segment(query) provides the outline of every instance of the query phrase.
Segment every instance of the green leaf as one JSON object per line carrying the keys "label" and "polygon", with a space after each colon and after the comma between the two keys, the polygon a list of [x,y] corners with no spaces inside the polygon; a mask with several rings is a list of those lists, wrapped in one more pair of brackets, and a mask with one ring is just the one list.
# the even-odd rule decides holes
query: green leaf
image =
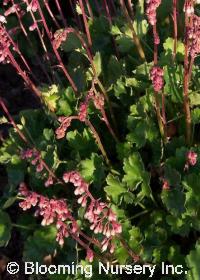
{"label": "green leaf", "polygon": [[120,63],[116,57],[115,56],[111,56],[108,63],[107,70],[108,80],[110,84],[115,83],[119,79],[122,74],[122,68]]}
{"label": "green leaf", "polygon": [[180,187],[177,187],[169,191],[167,190],[163,190],[162,193],[161,197],[164,204],[168,210],[171,214],[177,217],[181,215],[181,214],[185,212],[185,195],[183,191],[182,191]]}
{"label": "green leaf", "polygon": [[16,186],[20,183],[24,181],[25,172],[23,166],[23,164],[18,164],[20,165],[13,165],[7,166],[8,181],[12,186],[12,184]]}
{"label": "green leaf", "polygon": [[191,110],[192,121],[195,125],[196,124],[200,123],[200,109],[198,108],[193,108],[195,109]]}
{"label": "green leaf", "polygon": [[56,235],[57,231],[55,227],[56,226],[48,226],[35,231],[33,235],[34,236],[29,236],[29,237],[25,242],[24,248],[23,259],[26,261],[32,261],[42,263],[44,257],[50,254],[53,254],[56,248],[57,248]]}
{"label": "green leaf", "polygon": [[133,189],[137,188],[138,184],[140,184],[143,180],[142,176],[143,174],[144,168],[141,157],[140,157],[139,153],[136,152],[124,160],[124,166],[123,168],[126,175],[124,175],[123,180],[123,182],[127,183],[128,186],[132,189]]}
{"label": "green leaf", "polygon": [[12,226],[10,218],[8,214],[7,213],[0,210],[0,247],[7,246],[7,245],[9,241],[11,236],[11,232]]}
{"label": "green leaf", "polygon": [[135,190],[138,189],[139,185],[141,185],[141,191],[137,194],[137,198],[135,202],[136,203],[138,202],[146,196],[149,197],[154,200],[152,194],[152,192],[150,186],[150,176],[148,172],[146,172],[140,155],[140,154],[136,152],[124,160],[124,164],[123,168],[125,172],[125,174],[123,178],[123,180],[131,190]]}
{"label": "green leaf", "polygon": [[66,39],[66,41],[65,41],[61,44],[61,48],[66,52],[70,52],[76,49],[82,48],[81,47],[81,43],[79,39],[75,34],[71,32],[72,33],[69,33]]}
{"label": "green leaf", "polygon": [[43,134],[46,140],[49,141],[53,139],[54,137],[54,133],[53,129],[49,129],[45,128],[43,131]]}
{"label": "green leaf", "polygon": [[169,182],[170,186],[175,186],[179,185],[181,180],[181,176],[179,172],[172,168],[170,167],[172,166],[166,165],[164,169],[164,175],[165,179]]}
{"label": "green leaf", "polygon": [[104,177],[104,169],[103,161],[102,157],[94,153],[93,152],[90,159],[81,160],[79,169],[81,174],[86,181],[91,184],[92,183],[98,188],[100,188]]}
{"label": "green leaf", "polygon": [[70,105],[67,101],[68,100],[62,99],[61,98],[58,102],[58,109],[57,114],[59,115],[70,116],[72,113],[73,112]]}
{"label": "green leaf", "polygon": [[198,179],[199,181],[199,175],[195,174],[190,174],[186,176],[185,175],[183,182],[182,182],[185,187],[188,191],[192,190],[192,191],[196,197],[196,198],[200,199],[200,187]]}
{"label": "green leaf", "polygon": [[176,234],[178,234],[182,236],[188,236],[191,226],[191,219],[190,217],[186,217],[185,219],[178,218],[173,216],[167,216],[166,220],[167,222],[171,227],[171,231]]}
{"label": "green leaf", "polygon": [[115,252],[115,255],[117,259],[120,264],[125,264],[127,259],[128,259],[129,255],[127,251],[124,247],[118,247]]}
{"label": "green leaf", "polygon": [[8,121],[6,117],[5,116],[1,116],[3,117],[0,117],[0,125],[8,123]]}
{"label": "green leaf", "polygon": [[194,92],[190,94],[189,93],[190,104],[191,106],[195,106],[200,105],[200,93],[198,92]]}
{"label": "green leaf", "polygon": [[108,185],[104,189],[108,196],[111,197],[114,203],[118,203],[121,195],[126,192],[126,189],[124,185],[120,182],[118,177],[116,177],[111,174],[110,173],[107,177],[106,181]]}
{"label": "green leaf", "polygon": [[[163,45],[163,46],[165,50],[166,51],[170,53],[172,53],[174,46],[174,39],[172,38],[167,38],[164,44]],[[180,54],[182,59],[184,57],[185,49],[184,44],[180,41],[178,39],[177,44],[177,56],[178,54],[180,57]]]}
{"label": "green leaf", "polygon": [[115,36],[116,35],[121,35],[122,33],[117,25],[112,25],[111,32],[111,34]]}
{"label": "green leaf", "polygon": [[100,52],[97,52],[95,55],[93,60],[96,72],[97,77],[101,74],[102,70],[102,63],[101,56]]}
{"label": "green leaf", "polygon": [[187,275],[187,279],[190,280],[199,280],[200,278],[200,265],[199,267],[200,259],[200,243],[198,242],[197,242],[194,250],[191,250],[189,254],[186,257],[186,262],[189,269],[190,269]]}

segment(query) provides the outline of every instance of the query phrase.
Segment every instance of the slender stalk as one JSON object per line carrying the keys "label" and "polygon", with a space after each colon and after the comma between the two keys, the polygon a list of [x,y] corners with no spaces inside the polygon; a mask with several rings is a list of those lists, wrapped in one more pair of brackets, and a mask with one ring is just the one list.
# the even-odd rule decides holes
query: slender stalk
{"label": "slender stalk", "polygon": [[[16,9],[16,13],[20,27],[27,41],[31,48],[38,63],[41,68],[41,69],[45,75],[49,83],[50,82],[51,84],[51,80],[49,75],[46,70],[46,69],[41,61],[39,57],[35,51],[34,47],[31,41],[23,24],[20,16],[18,11]],[[12,4],[14,5],[15,4],[14,0],[12,0]]]}
{"label": "slender stalk", "polygon": [[60,29],[61,28],[58,22],[54,16],[54,14],[52,12],[48,3],[48,0],[44,0],[44,3],[47,10],[53,21],[58,29]]}
{"label": "slender stalk", "polygon": [[102,154],[105,159],[107,164],[110,165],[110,161],[109,160],[106,152],[104,148],[100,138],[97,132],[92,124],[89,120],[86,120],[85,122],[87,126],[91,129],[91,131],[93,134],[97,142],[99,148]]}
{"label": "slender stalk", "polygon": [[84,24],[87,38],[89,47],[90,49],[92,46],[92,42],[91,35],[89,29],[89,27],[86,14],[83,2],[82,0],[78,0],[79,2],[82,13]]}
{"label": "slender stalk", "polygon": [[132,4],[133,6],[132,1],[133,0],[128,0],[127,3],[128,8],[132,19],[134,19],[134,14]]}
{"label": "slender stalk", "polygon": [[119,0],[120,2],[121,7],[124,14],[126,18],[130,29],[131,29],[133,41],[135,44],[137,48],[138,53],[141,59],[144,61],[146,60],[144,51],[139,39],[134,29],[133,24],[133,23],[130,16],[129,15],[128,11],[124,2],[124,0]]}
{"label": "slender stalk", "polygon": [[17,132],[18,134],[25,143],[27,144],[28,142],[26,138],[20,130],[12,117],[9,112],[3,100],[0,97],[0,104],[3,110],[7,116],[10,122]]}
{"label": "slender stalk", "polygon": [[[105,10],[107,18],[109,22],[110,28],[112,28],[112,18],[110,12],[110,10],[108,5],[107,0],[103,0]],[[112,42],[115,52],[116,56],[118,57],[116,58],[119,58],[119,54],[115,40],[113,36],[112,37]]]}
{"label": "slender stalk", "polygon": [[34,92],[37,97],[41,98],[41,93],[27,75],[25,71],[23,71],[17,62],[12,54],[8,48],[7,47],[7,52],[12,65],[13,65],[19,74],[23,79],[29,88]]}
{"label": "slender stalk", "polygon": [[89,0],[85,0],[85,1],[89,15],[92,20],[94,20],[94,17],[93,12],[91,6],[89,2]]}
{"label": "slender stalk", "polygon": [[64,15],[60,6],[59,0],[55,0],[57,8],[59,12],[61,18],[64,26],[66,27],[67,26],[67,22],[65,17],[64,16]]}
{"label": "slender stalk", "polygon": [[78,92],[77,88],[74,82],[68,72],[62,61],[61,57],[53,43],[51,34],[46,22],[45,18],[42,11],[39,1],[37,0],[38,6],[38,10],[44,26],[45,30],[50,41],[54,52],[58,61],[60,66],[69,82],[76,94]]}
{"label": "slender stalk", "polygon": [[[12,223],[12,227],[19,228],[25,230],[23,229],[28,230],[33,230],[33,227],[21,225],[20,224]],[[35,226],[35,225],[34,224],[34,226]]]}
{"label": "slender stalk", "polygon": [[164,139],[166,143],[167,137],[167,122],[166,117],[165,102],[165,94],[163,90],[162,93],[162,119],[164,134]]}
{"label": "slender stalk", "polygon": [[173,17],[174,33],[174,41],[173,56],[173,60],[175,60],[177,51],[177,36],[178,32],[177,27],[177,0],[173,0]]}
{"label": "slender stalk", "polygon": [[192,75],[192,69],[194,62],[195,57],[193,56],[192,56],[190,61],[189,70],[188,77],[189,75],[188,80],[188,84],[190,82]]}
{"label": "slender stalk", "polygon": [[[108,128],[108,129],[116,142],[120,142],[119,141],[116,135],[109,122],[105,111],[103,107],[101,110],[100,109],[103,119],[103,120]],[[95,90],[95,86],[93,83],[92,89],[94,90],[95,94],[99,95],[98,94],[98,93],[96,89]]]}
{"label": "slender stalk", "polygon": [[114,15],[118,14],[117,13],[114,1],[113,0],[109,0],[109,2],[112,8]]}
{"label": "slender stalk", "polygon": [[114,113],[112,107],[109,96],[108,95],[106,90],[100,80],[97,78],[96,80],[98,85],[106,100],[107,101],[110,114],[116,133],[117,131],[117,124]]}
{"label": "slender stalk", "polygon": [[140,257],[134,253],[125,241],[121,238],[120,239],[121,243],[123,246],[127,251],[130,256],[134,261],[134,262],[138,262],[140,259]]}
{"label": "slender stalk", "polygon": [[185,46],[184,65],[184,77],[183,96],[184,108],[186,127],[186,142],[189,146],[191,143],[192,127],[191,116],[189,98],[189,56],[189,50],[188,52],[189,44],[188,34],[189,22],[189,18],[186,12],[185,14]]}
{"label": "slender stalk", "polygon": [[153,29],[154,43],[154,66],[156,66],[158,62],[158,47],[156,43],[155,42],[158,35],[157,34],[157,29],[156,24],[153,25]]}
{"label": "slender stalk", "polygon": [[[155,91],[154,90],[155,104],[155,105],[157,117],[160,133],[165,143],[167,141],[166,136],[167,136],[166,131],[166,124],[165,109],[164,94],[162,94],[162,110],[163,118],[160,111],[160,107],[159,96],[157,92]],[[154,66],[157,66],[158,60],[158,47],[157,42],[156,42],[158,37],[156,24],[154,24],[153,27],[154,45]]]}
{"label": "slender stalk", "polygon": [[98,0],[94,0],[95,5],[98,13],[100,15],[101,14],[101,10]]}

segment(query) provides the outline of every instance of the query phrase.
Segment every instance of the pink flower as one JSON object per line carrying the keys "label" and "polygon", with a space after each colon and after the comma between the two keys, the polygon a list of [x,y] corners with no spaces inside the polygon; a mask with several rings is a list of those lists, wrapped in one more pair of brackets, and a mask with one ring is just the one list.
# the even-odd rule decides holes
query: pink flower
{"label": "pink flower", "polygon": [[32,31],[34,31],[37,27],[37,23],[35,21],[30,27],[29,25],[29,30]]}
{"label": "pink flower", "polygon": [[15,4],[13,5],[7,10],[6,10],[4,14],[5,16],[6,17],[11,14],[15,13],[16,11],[20,11],[20,5],[19,4]]}
{"label": "pink flower", "polygon": [[161,4],[161,0],[146,0],[147,5],[146,12],[147,17],[149,22],[151,25],[155,25],[157,20],[156,19],[156,11],[160,4]]}
{"label": "pink flower", "polygon": [[0,23],[7,23],[6,18],[4,16],[0,15]]}
{"label": "pink flower", "polygon": [[194,6],[192,5],[194,5],[192,1],[190,1],[186,0],[184,6],[183,11],[189,16],[193,15],[194,13]]}
{"label": "pink flower", "polygon": [[[23,182],[20,185],[20,194],[24,196],[25,196],[25,200],[20,203],[19,205],[24,211],[36,206],[37,206],[36,213],[35,211],[35,216],[41,216],[42,220],[41,224],[44,226],[49,225],[55,222],[56,223],[57,231],[57,235],[56,239],[61,246],[63,246],[64,242],[64,238],[69,236],[68,227],[68,225],[64,223],[66,221],[71,219],[70,213],[66,204],[64,200],[49,199],[45,197],[34,192],[28,191],[26,186]],[[76,221],[73,221],[72,226],[72,231],[73,233],[77,232],[78,228]]]}
{"label": "pink flower", "polygon": [[59,120],[61,123],[60,127],[56,129],[56,138],[59,139],[63,138],[65,135],[68,128],[71,124],[72,119],[69,117],[60,117]]}
{"label": "pink flower", "polygon": [[109,239],[105,238],[102,243],[102,252],[106,251],[109,245]]}
{"label": "pink flower", "polygon": [[189,151],[186,156],[187,163],[192,166],[196,165],[197,161],[197,153],[193,152],[194,151]]}
{"label": "pink flower", "polygon": [[27,7],[27,12],[32,11],[32,12],[36,12],[38,9],[38,4],[37,0],[32,0],[28,6]]}
{"label": "pink flower", "polygon": [[36,171],[39,173],[43,170],[44,166],[42,161],[40,161],[36,168]]}
{"label": "pink flower", "polygon": [[167,180],[163,180],[163,182],[162,189],[165,190],[170,190],[170,186],[168,181]]}
{"label": "pink flower", "polygon": [[79,108],[79,113],[78,117],[79,115],[79,120],[83,122],[85,122],[87,117],[87,110],[88,106],[87,102],[82,102]]}
{"label": "pink flower", "polygon": [[49,187],[50,186],[54,183],[53,180],[52,176],[50,175],[45,183],[45,187]]}
{"label": "pink flower", "polygon": [[162,68],[155,66],[151,69],[150,73],[150,77],[152,81],[153,87],[155,91],[156,92],[157,92],[161,91],[164,85],[164,78],[163,80],[164,73]]}
{"label": "pink flower", "polygon": [[89,248],[87,250],[87,254],[86,258],[90,263],[93,262],[94,256],[94,255],[93,251]]}
{"label": "pink flower", "polygon": [[193,15],[193,17],[191,19],[191,23],[188,29],[188,33],[187,34],[189,41],[189,52],[191,56],[192,57],[196,57],[200,52],[200,17],[196,16],[198,15]]}

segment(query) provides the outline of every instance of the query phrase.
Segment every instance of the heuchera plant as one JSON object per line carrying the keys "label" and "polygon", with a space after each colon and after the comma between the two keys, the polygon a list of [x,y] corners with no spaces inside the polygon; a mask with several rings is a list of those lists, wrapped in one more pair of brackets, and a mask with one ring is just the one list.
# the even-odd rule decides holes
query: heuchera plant
{"label": "heuchera plant", "polygon": [[[0,63],[10,64],[20,76],[28,90],[26,94],[34,94],[39,109],[27,109],[14,116],[10,113],[9,92],[6,99],[0,97],[0,105],[3,113],[0,119],[2,126],[9,127],[9,137],[4,137],[0,151],[0,163],[5,165],[8,177],[8,184],[0,202],[0,224],[7,225],[0,235],[0,246],[6,246],[10,239],[12,227],[23,228],[24,250],[23,259],[43,262],[47,255],[58,262],[93,262],[94,266],[99,261],[117,264],[157,264],[156,276],[160,279],[166,279],[160,272],[161,263],[180,264],[189,273],[181,275],[181,279],[200,279],[199,261],[200,255],[200,244],[199,240],[200,224],[199,158],[200,86],[199,62],[200,44],[200,32],[199,1],[195,0],[118,0],[104,0],[100,1],[78,0],[70,1],[66,4],[59,0],[52,1],[28,0],[3,0],[0,9]],[[20,210],[16,222],[7,214],[6,209],[18,205]],[[171,275],[172,279],[176,279],[177,275]]]}

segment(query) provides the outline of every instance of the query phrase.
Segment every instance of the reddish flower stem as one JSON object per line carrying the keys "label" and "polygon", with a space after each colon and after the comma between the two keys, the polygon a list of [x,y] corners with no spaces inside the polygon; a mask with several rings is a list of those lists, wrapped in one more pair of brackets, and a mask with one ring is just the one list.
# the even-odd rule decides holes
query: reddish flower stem
{"label": "reddish flower stem", "polygon": [[157,29],[156,24],[153,25],[153,29],[154,43],[154,66],[156,66],[158,62],[158,47],[156,43],[155,42],[157,35],[158,37],[157,33]]}
{"label": "reddish flower stem", "polygon": [[14,120],[10,114],[3,100],[3,99],[0,98],[0,104],[3,110],[7,116],[9,120],[12,125],[16,130],[18,134],[25,143],[28,144],[28,142],[25,136],[24,135],[20,130],[16,124]]}
{"label": "reddish flower stem", "polygon": [[191,143],[192,128],[191,117],[190,107],[189,98],[189,92],[188,94],[189,86],[189,50],[188,52],[189,44],[188,34],[189,22],[189,18],[186,12],[185,15],[185,46],[184,65],[184,79],[183,96],[184,108],[186,127],[186,142],[189,146]]}
{"label": "reddish flower stem", "polygon": [[66,19],[63,14],[62,10],[60,6],[59,0],[55,0],[56,5],[61,18],[64,26],[66,27],[67,26],[67,22]]}
{"label": "reddish flower stem", "polygon": [[86,120],[85,122],[87,126],[91,129],[91,131],[93,134],[97,142],[98,146],[100,149],[103,156],[104,157],[107,164],[110,165],[110,161],[109,160],[106,152],[104,148],[100,138],[96,130],[92,124],[89,120]]}
{"label": "reddish flower stem", "polygon": [[[155,106],[157,117],[160,133],[165,143],[166,143],[167,139],[166,138],[167,134],[166,129],[166,120],[165,115],[163,120],[160,109],[160,104],[158,92],[154,91],[155,102]],[[153,27],[154,45],[154,66],[157,66],[158,60],[158,46],[156,41],[158,36],[157,31],[156,24],[154,24]],[[162,113],[166,112],[165,111],[165,107],[164,96],[162,93]]]}
{"label": "reddish flower stem", "polygon": [[72,10],[72,12],[76,22],[76,24],[80,31],[81,30],[82,32],[83,29],[82,24],[80,18],[77,14],[73,4],[72,1],[73,0],[69,0],[70,6]]}
{"label": "reddish flower stem", "polygon": [[78,91],[78,90],[74,82],[68,72],[66,68],[63,63],[61,58],[60,55],[52,42],[52,36],[48,27],[44,16],[40,5],[39,1],[37,0],[39,13],[43,23],[45,30],[50,41],[52,45],[53,50],[55,54],[60,66],[63,71],[63,72],[68,80],[74,91],[76,94]]}
{"label": "reddish flower stem", "polygon": [[[112,28],[112,18],[110,12],[109,6],[108,5],[107,0],[103,0],[105,10],[107,18],[109,22],[110,28]],[[116,58],[119,58],[119,54],[115,40],[113,36],[112,37],[112,41],[116,56],[118,57]]]}
{"label": "reddish flower stem", "polygon": [[[49,82],[51,83],[51,80],[49,75],[46,70],[46,69],[41,61],[39,57],[35,51],[34,47],[31,41],[23,24],[20,16],[17,10],[16,13],[20,27],[27,41],[31,48],[34,53],[34,55],[38,63],[46,77]],[[15,5],[14,0],[12,0],[12,4]]]}
{"label": "reddish flower stem", "polygon": [[128,0],[127,3],[128,8],[132,19],[134,19],[134,14],[132,6],[132,1],[130,0]]}
{"label": "reddish flower stem", "polygon": [[7,52],[12,65],[14,66],[18,73],[23,79],[27,85],[34,93],[37,97],[41,98],[41,94],[40,92],[34,84],[27,75],[25,71],[23,71],[17,62],[9,49],[7,47]]}
{"label": "reddish flower stem", "polygon": [[91,19],[94,20],[94,17],[93,12],[91,6],[89,2],[89,0],[85,0],[88,12]]}
{"label": "reddish flower stem", "polygon": [[58,29],[60,29],[61,28],[58,22],[54,16],[54,15],[51,10],[48,3],[48,0],[44,0],[44,3],[47,10],[53,21]]}
{"label": "reddish flower stem", "polygon": [[92,42],[91,35],[89,29],[89,27],[86,14],[83,2],[82,0],[78,0],[79,2],[82,13],[84,24],[87,38],[89,47],[90,49],[92,46]]}
{"label": "reddish flower stem", "polygon": [[98,13],[100,15],[101,14],[101,10],[98,0],[94,0],[95,5]]}
{"label": "reddish flower stem", "polygon": [[146,60],[144,51],[139,39],[137,35],[133,26],[133,23],[130,17],[124,1],[125,0],[118,0],[120,1],[120,5],[124,14],[126,18],[130,29],[131,29],[133,41],[137,48],[138,53],[141,59],[144,61]]}

